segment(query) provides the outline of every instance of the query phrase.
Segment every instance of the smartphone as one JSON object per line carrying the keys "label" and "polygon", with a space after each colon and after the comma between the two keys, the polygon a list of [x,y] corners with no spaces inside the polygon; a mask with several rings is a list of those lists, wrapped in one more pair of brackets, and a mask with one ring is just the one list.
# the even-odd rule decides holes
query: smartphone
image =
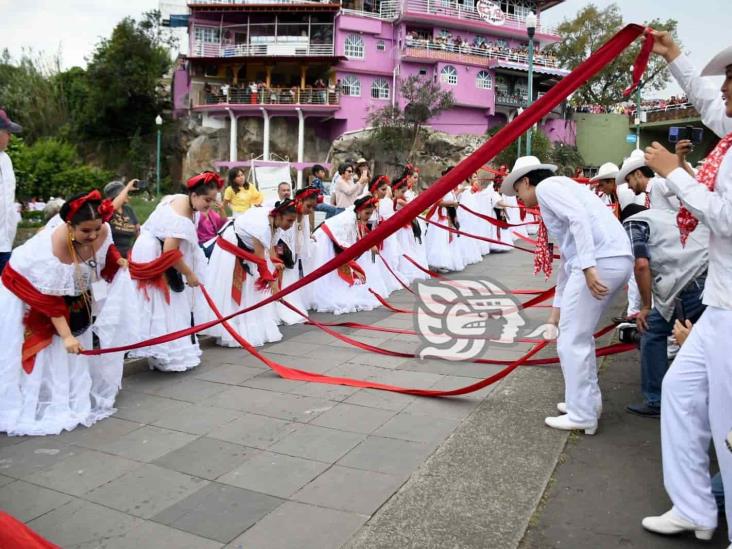
{"label": "smartphone", "polygon": [[673,127],[669,128],[668,139],[670,143],[676,143],[682,140],[689,140],[694,144],[700,144],[703,139],[703,128],[698,128],[690,126],[683,127]]}

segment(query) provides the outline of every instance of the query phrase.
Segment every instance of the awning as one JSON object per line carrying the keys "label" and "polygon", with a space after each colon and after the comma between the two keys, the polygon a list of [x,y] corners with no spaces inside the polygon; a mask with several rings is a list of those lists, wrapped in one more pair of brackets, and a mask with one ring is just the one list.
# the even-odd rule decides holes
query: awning
{"label": "awning", "polygon": [[[570,73],[570,71],[557,68],[553,68],[535,64],[533,67],[533,72],[563,77]],[[514,63],[503,61],[499,61],[494,65],[493,69],[502,68],[528,72],[528,65],[524,63]]]}

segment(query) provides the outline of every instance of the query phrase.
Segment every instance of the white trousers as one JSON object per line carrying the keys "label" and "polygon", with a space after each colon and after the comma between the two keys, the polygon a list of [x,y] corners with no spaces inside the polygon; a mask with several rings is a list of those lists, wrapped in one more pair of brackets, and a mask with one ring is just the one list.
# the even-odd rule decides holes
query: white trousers
{"label": "white trousers", "polygon": [[732,452],[726,447],[725,440],[732,427],[732,316],[732,311],[708,307],[693,329],[664,378],[662,388],[661,428],[664,483],[667,492],[673,503],[675,513],[704,528],[716,528],[718,511],[711,489],[709,469],[709,443],[713,439],[723,479],[728,524],[732,525]]}
{"label": "white trousers", "polygon": [[628,282],[628,290],[627,294],[628,300],[628,306],[626,316],[630,317],[639,313],[641,305],[641,298],[640,293],[634,274],[632,274]]}
{"label": "white trousers", "polygon": [[612,257],[597,260],[598,277],[610,292],[601,300],[594,298],[587,287],[583,271],[575,268],[569,275],[561,297],[560,306],[561,311],[557,349],[565,382],[565,400],[570,421],[586,424],[594,424],[598,418],[597,411],[600,407],[602,400],[598,381],[595,348],[594,331],[604,312],[616,294],[625,286],[632,271],[633,260],[629,257]]}

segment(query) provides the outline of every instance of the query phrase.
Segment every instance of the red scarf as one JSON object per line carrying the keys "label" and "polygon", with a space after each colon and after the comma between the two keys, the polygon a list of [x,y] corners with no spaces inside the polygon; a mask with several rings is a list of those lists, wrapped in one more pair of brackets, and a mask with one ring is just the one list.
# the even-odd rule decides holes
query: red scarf
{"label": "red scarf", "polygon": [[[259,276],[254,286],[259,290],[263,291],[268,287],[270,282],[274,281],[275,277],[270,271],[266,260],[230,242],[221,236],[216,239],[216,243],[219,247],[241,259],[254,263],[257,267]],[[237,304],[241,304],[241,286],[246,277],[246,273],[236,261],[235,268],[234,278],[232,282],[232,298]]]}
{"label": "red scarf", "polygon": [[543,220],[540,220],[537,235],[537,241],[534,260],[534,274],[538,274],[540,271],[545,273],[547,279],[551,276],[552,272],[553,251],[548,239],[548,232]]}
{"label": "red scarf", "polygon": [[129,260],[129,267],[130,277],[138,282],[138,286],[143,292],[147,300],[149,300],[148,288],[154,287],[160,290],[164,295],[166,303],[170,303],[170,298],[169,287],[164,275],[166,270],[174,266],[177,262],[183,258],[182,252],[178,249],[174,249],[163,253],[157,258],[149,262],[140,263]]}
{"label": "red scarf", "polygon": [[[337,272],[338,276],[350,286],[354,285],[356,281],[356,278],[353,273],[355,272],[360,274],[365,281],[366,276],[365,272],[359,264],[354,259],[345,264],[338,267]],[[322,224],[321,228],[326,235],[330,238],[334,245],[342,250],[346,248],[337,241],[331,231],[327,224]]]}
{"label": "red scarf", "polygon": [[[721,139],[715,148],[705,161],[702,167],[697,174],[697,181],[707,187],[710,191],[714,191],[719,169],[726,152],[732,147],[732,132]],[[687,240],[690,233],[694,231],[699,222],[697,218],[685,207],[682,205],[677,215],[677,222],[680,232],[680,239],[683,246]]]}

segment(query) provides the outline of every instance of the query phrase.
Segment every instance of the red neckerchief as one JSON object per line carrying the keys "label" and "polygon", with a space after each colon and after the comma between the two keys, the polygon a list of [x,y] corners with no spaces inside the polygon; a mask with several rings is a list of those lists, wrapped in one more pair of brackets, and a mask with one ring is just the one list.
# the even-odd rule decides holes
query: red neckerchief
{"label": "red neckerchief", "polygon": [[551,276],[552,272],[553,253],[552,246],[548,240],[548,231],[543,221],[541,219],[538,227],[537,240],[534,261],[534,274],[538,274],[540,272],[544,272],[547,279]]}
{"label": "red neckerchief", "polygon": [[[732,147],[732,132],[720,140],[715,148],[705,161],[702,167],[697,174],[697,181],[707,187],[710,191],[714,191],[719,169],[726,152]],[[692,233],[700,221],[684,206],[682,205],[677,215],[677,222],[680,232],[680,238],[682,245],[685,245],[687,238]]]}

